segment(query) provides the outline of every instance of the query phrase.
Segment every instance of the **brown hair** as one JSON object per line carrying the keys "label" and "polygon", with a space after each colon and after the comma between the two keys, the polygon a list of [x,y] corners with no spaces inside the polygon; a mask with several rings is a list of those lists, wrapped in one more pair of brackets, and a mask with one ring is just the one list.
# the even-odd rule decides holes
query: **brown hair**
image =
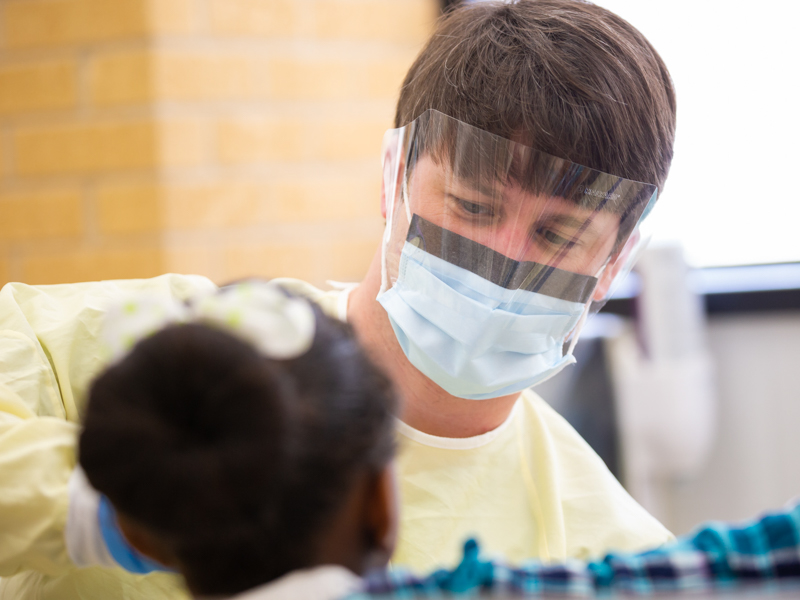
{"label": "brown hair", "polygon": [[625,21],[601,7],[578,0],[518,0],[514,2],[487,2],[462,6],[446,14],[406,76],[398,102],[395,123],[398,128],[409,123],[431,108],[504,138],[514,139],[552,155],[631,180],[654,184],[662,188],[672,161],[676,106],[672,82],[663,61],[642,34]]}

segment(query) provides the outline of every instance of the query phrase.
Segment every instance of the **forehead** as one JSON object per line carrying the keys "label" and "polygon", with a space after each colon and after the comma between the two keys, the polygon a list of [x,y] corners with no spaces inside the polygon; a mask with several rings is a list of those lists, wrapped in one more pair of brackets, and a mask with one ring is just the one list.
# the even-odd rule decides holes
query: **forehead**
{"label": "forehead", "polygon": [[430,159],[448,172],[452,179],[478,190],[497,190],[498,186],[517,185],[534,196],[562,198],[580,207],[613,212],[622,216],[622,220],[637,219],[642,213],[656,190],[655,186],[622,178],[551,155],[512,139],[506,139],[435,113],[404,133],[407,146],[406,164],[412,172],[416,164]]}
{"label": "forehead", "polygon": [[614,224],[619,224],[619,216],[608,210],[603,210],[594,203],[577,202],[552,193],[538,192],[522,186],[517,179],[510,177],[465,177],[462,173],[458,173],[450,164],[437,160],[430,156],[423,156],[415,163],[409,176],[412,195],[423,200],[434,201],[454,197],[464,201],[485,204],[521,215],[530,214],[544,215],[557,217],[565,224],[579,225],[587,220],[599,220]]}

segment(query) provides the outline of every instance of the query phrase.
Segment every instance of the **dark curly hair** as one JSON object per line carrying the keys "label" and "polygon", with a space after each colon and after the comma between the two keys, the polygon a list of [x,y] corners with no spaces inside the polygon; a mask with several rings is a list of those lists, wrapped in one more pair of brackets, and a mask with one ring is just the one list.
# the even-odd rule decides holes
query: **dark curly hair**
{"label": "dark curly hair", "polygon": [[92,385],[79,445],[80,463],[93,487],[106,495],[121,513],[152,531],[170,545],[192,587],[206,594],[235,594],[309,564],[316,530],[338,509],[355,477],[365,469],[380,472],[394,453],[393,416],[397,402],[389,381],[365,356],[348,326],[325,317],[315,306],[316,332],[311,349],[300,357],[289,360],[270,360],[240,339],[224,331],[199,324],[172,325],[137,344],[125,359],[106,370]]}

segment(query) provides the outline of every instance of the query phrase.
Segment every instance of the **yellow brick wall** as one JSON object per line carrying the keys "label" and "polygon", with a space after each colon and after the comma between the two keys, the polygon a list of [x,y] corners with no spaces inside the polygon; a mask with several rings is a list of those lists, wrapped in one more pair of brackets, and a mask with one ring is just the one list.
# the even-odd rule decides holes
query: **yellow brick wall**
{"label": "yellow brick wall", "polygon": [[379,148],[384,130],[391,126],[394,103],[405,72],[431,30],[438,10],[438,0],[0,0],[0,282],[56,283],[97,279],[153,276],[166,271],[202,273],[219,282],[247,276],[297,276],[321,285],[326,279],[357,280],[363,275],[381,235]]}

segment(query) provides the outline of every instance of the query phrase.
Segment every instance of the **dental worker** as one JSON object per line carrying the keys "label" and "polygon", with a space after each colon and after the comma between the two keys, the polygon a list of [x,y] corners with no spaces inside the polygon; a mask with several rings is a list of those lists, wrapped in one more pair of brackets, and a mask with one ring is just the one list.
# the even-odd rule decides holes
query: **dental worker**
{"label": "dental worker", "polygon": [[[485,552],[515,562],[533,557],[548,561],[654,547],[672,535],[631,498],[577,433],[529,388],[573,363],[572,350],[586,318],[602,304],[614,279],[626,269],[640,223],[655,202],[669,172],[675,125],[675,99],[667,68],[643,36],[623,20],[597,6],[577,0],[522,0],[465,5],[444,17],[405,79],[398,104],[395,129],[384,136],[382,208],[388,226],[364,282],[349,290],[324,292],[296,280],[282,280],[285,286],[318,302],[324,310],[350,322],[372,359],[390,375],[405,401],[398,427],[402,517],[394,563],[419,571],[456,565],[464,539],[476,536]],[[10,283],[0,293],[0,598],[167,598],[184,594],[174,574],[156,573],[130,549],[75,476],[75,442],[88,384],[108,361],[99,336],[109,300],[134,291],[181,299],[215,288],[205,278],[170,275],[151,280],[34,287]]]}
{"label": "dental worker", "polygon": [[579,435],[530,389],[576,361],[571,353],[585,320],[602,305],[615,278],[626,271],[638,237],[637,228],[655,202],[670,169],[675,123],[675,99],[669,73],[657,53],[636,29],[601,7],[573,0],[522,0],[471,4],[451,12],[441,22],[402,83],[394,129],[384,136],[382,211],[388,224],[365,279],[349,293],[323,294],[295,281],[294,290],[337,305],[371,355],[390,375],[405,401],[399,429],[399,465],[402,506],[398,546],[392,562],[420,572],[456,564],[463,540],[474,535],[487,552],[518,562],[533,556],[547,561],[598,556],[608,550],[636,550],[665,543],[672,535],[630,497]]}

